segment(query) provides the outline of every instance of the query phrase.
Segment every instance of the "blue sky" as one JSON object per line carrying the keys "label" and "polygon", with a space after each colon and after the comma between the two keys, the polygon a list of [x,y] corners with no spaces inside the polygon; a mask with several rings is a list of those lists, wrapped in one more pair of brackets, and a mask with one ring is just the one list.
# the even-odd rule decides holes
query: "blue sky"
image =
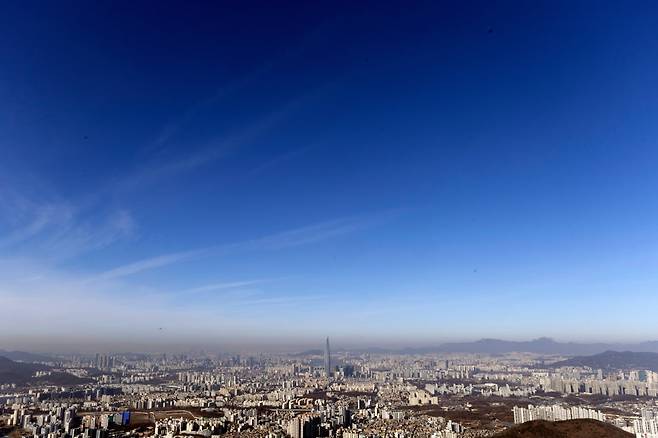
{"label": "blue sky", "polygon": [[657,131],[658,11],[654,3],[584,2],[416,2],[318,2],[285,4],[240,2],[23,2],[4,4],[0,20],[0,292],[6,316],[0,343],[11,348],[121,348],[129,338],[132,346],[200,345],[225,347],[318,344],[328,335],[339,345],[416,345],[489,336],[513,339],[548,336],[566,340],[641,340],[655,338],[658,277]]}

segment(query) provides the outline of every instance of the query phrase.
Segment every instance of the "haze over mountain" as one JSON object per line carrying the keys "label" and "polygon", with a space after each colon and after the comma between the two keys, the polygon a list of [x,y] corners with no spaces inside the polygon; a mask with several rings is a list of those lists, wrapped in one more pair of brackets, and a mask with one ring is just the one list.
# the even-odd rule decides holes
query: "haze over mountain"
{"label": "haze over mountain", "polygon": [[571,358],[567,360],[558,362],[552,365],[557,367],[564,366],[583,366],[595,369],[641,369],[650,370],[658,372],[658,353],[650,352],[616,351],[605,351],[605,352],[589,356],[579,356]]}
{"label": "haze over mountain", "polygon": [[500,354],[514,352],[523,352],[540,354],[578,355],[591,355],[614,349],[618,350],[658,352],[658,341],[622,344],[614,343],[590,343],[558,342],[550,338],[544,337],[528,341],[511,341],[486,338],[471,342],[449,342],[433,346],[396,349],[376,348],[368,348],[367,351],[375,353],[385,353],[390,352],[416,354],[444,352],[449,353],[469,353]]}
{"label": "haze over mountain", "polygon": [[0,349],[0,356],[10,359],[14,361],[25,362],[48,362],[53,360],[53,358],[42,354],[38,354],[21,351],[9,351]]}
{"label": "haze over mountain", "polygon": [[447,343],[440,346],[438,351],[455,352],[480,353],[486,353],[495,354],[513,352],[526,352],[542,354],[588,354],[592,352],[604,351],[608,346],[602,343],[582,344],[569,342],[565,343],[557,342],[553,339],[544,337],[528,341],[510,341],[495,339],[482,339],[474,342],[456,343]]}
{"label": "haze over mountain", "polygon": [[496,339],[482,339],[474,342],[456,343],[447,343],[440,346],[436,351],[455,352],[488,353],[492,354],[512,352],[527,352],[543,354],[586,355],[594,354],[613,349],[621,350],[640,351],[658,352],[658,342],[645,342],[634,344],[595,343],[558,342],[552,339],[544,337],[528,341],[508,341]]}
{"label": "haze over mountain", "polygon": [[[609,351],[626,351],[658,353],[658,341],[649,341],[634,343],[599,343],[559,342],[547,337],[525,341],[512,341],[500,339],[485,338],[474,341],[437,343],[410,347],[397,345],[389,347],[365,340],[348,343],[336,341],[336,351],[357,351],[375,353],[415,354],[434,353],[467,353],[500,354],[515,352],[524,352],[545,355],[588,356]],[[123,352],[130,348],[134,350],[141,347],[144,352],[231,351],[262,351],[288,353],[294,353],[299,355],[320,354],[323,350],[313,347],[318,344],[305,342],[296,347],[291,341],[286,344],[273,342],[266,344],[262,342],[235,344],[215,343],[188,344],[184,345],[164,342],[150,345],[136,345],[126,344],[130,340],[105,344],[79,344],[77,349],[58,350],[56,345],[47,350],[43,347],[36,350],[49,353],[38,354],[34,352],[16,351],[3,353],[0,349],[0,355],[24,362],[48,362],[54,359],[47,354],[74,353]]]}

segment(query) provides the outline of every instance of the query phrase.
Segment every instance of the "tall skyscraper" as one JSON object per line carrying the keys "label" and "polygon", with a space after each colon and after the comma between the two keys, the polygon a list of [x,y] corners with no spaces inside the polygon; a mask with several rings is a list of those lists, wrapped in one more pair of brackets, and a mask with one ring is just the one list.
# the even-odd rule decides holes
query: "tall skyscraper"
{"label": "tall skyscraper", "polygon": [[324,359],[325,371],[327,378],[331,378],[331,357],[329,339],[327,336],[326,341],[326,343],[324,355]]}

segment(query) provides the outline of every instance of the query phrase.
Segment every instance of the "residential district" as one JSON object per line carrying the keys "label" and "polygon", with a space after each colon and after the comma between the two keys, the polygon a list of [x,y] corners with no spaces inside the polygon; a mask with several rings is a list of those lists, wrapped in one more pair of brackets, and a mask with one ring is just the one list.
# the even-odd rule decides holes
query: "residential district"
{"label": "residential district", "polygon": [[18,372],[6,374],[0,388],[0,436],[45,438],[178,437],[218,438],[235,436],[281,438],[340,437],[344,438],[397,437],[463,438],[491,436],[516,424],[538,419],[553,421],[588,418],[610,423],[641,438],[658,438],[658,374],[649,370],[604,370],[581,367],[551,367],[564,357],[519,353],[491,356],[484,354],[380,354],[351,351],[331,352],[328,338],[321,349],[293,354],[212,354],[205,352],[185,354],[109,354],[54,356],[35,362],[11,362],[20,370],[28,369],[29,374]]}

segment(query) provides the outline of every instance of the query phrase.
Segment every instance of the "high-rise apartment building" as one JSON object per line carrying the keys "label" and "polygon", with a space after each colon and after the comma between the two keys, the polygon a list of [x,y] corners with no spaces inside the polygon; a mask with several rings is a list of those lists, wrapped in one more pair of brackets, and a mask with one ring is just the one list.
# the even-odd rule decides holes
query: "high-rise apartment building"
{"label": "high-rise apartment building", "polygon": [[327,378],[331,378],[331,357],[329,339],[327,336],[326,341],[324,356],[324,360],[325,372]]}

